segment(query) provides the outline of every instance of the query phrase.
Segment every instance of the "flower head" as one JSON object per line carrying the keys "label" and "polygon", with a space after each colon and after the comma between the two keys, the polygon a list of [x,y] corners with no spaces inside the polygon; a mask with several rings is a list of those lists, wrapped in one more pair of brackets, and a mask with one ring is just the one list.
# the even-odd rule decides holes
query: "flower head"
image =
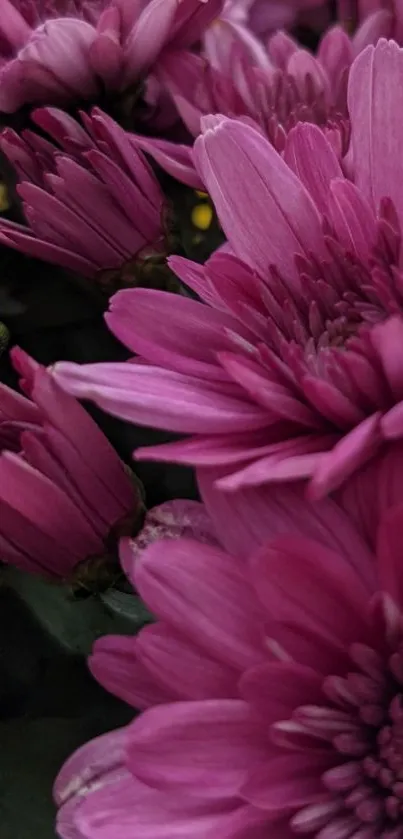
{"label": "flower head", "polygon": [[[334,144],[340,158],[346,151],[348,143],[348,131],[346,85],[347,75],[354,56],[350,40],[341,27],[336,27],[326,35],[317,58],[313,56],[282,32],[273,37],[273,54],[280,64],[272,60],[259,44],[263,56],[250,61],[244,49],[233,50],[228,64],[224,61],[218,66],[191,52],[171,53],[161,62],[160,75],[166,88],[171,94],[183,121],[194,137],[200,134],[201,118],[207,114],[218,113],[232,117],[239,117],[257,127],[270,141],[278,151],[283,152],[288,133],[298,122],[309,122],[319,125]],[[154,141],[150,138],[147,149],[153,154]],[[170,150],[173,160],[176,153],[175,145],[171,143]]]}
{"label": "flower head", "polygon": [[203,467],[220,464],[225,474],[220,483],[228,489],[300,477],[312,477],[311,491],[317,495],[330,491],[375,454],[384,441],[402,437],[403,368],[400,363],[400,348],[403,344],[401,234],[403,208],[399,174],[400,105],[403,76],[403,52],[392,42],[383,41],[360,54],[351,72],[349,94],[352,139],[346,166],[352,180],[346,178],[332,147],[317,126],[299,125],[288,136],[283,158],[252,126],[218,117],[207,118],[204,135],[196,141],[195,155],[200,172],[214,203],[230,246],[213,256],[204,267],[173,257],[170,265],[204,302],[177,300],[162,293],[138,290],[119,293],[113,300],[107,322],[117,337],[146,359],[148,364],[55,365],[58,380],[77,396],[89,396],[103,408],[129,420],[194,435],[191,439],[140,452],[143,457],[166,458]]}
{"label": "flower head", "polygon": [[[184,123],[191,134],[196,138],[201,130],[201,117],[215,113],[239,118],[257,127],[279,152],[283,153],[287,135],[300,121],[318,125],[332,144],[340,160],[346,154],[349,140],[349,126],[347,102],[347,90],[349,71],[355,57],[368,45],[376,42],[390,32],[390,18],[381,14],[373,14],[361,24],[354,36],[349,36],[344,26],[336,25],[327,29],[320,40],[316,54],[310,52],[284,31],[278,31],[269,38],[266,46],[248,30],[248,39],[237,43],[219,36],[215,48],[211,47],[204,56],[185,51],[167,53],[161,60],[159,67],[159,77],[170,94]],[[184,168],[184,149],[175,144],[147,138],[139,138],[139,143],[162,167],[179,180],[197,186],[195,167],[190,155]],[[193,180],[189,174],[189,168],[193,168]]]}
{"label": "flower head", "polygon": [[163,231],[162,226],[163,194],[142,152],[137,150],[129,135],[104,113],[95,109],[91,116],[83,115],[81,124],[65,113],[54,109],[40,109],[32,117],[56,141],[56,145],[30,131],[23,132],[21,138],[11,130],[4,131],[0,139],[1,148],[14,165],[21,180],[17,190],[22,200],[28,226],[5,220],[0,221],[0,240],[26,254],[55,263],[110,286],[113,282],[126,284],[132,281],[136,270],[137,258],[147,247],[158,253],[162,248]]}
{"label": "flower head", "polygon": [[122,531],[123,523],[136,518],[140,507],[140,500],[133,481],[107,440],[87,413],[78,403],[59,388],[49,373],[21,350],[16,348],[11,352],[14,365],[21,376],[21,386],[26,396],[22,396],[4,385],[0,385],[0,555],[2,561],[28,571],[56,578],[66,578],[77,564],[90,558],[102,557],[112,549],[111,536]]}
{"label": "flower head", "polygon": [[[400,445],[384,459],[373,465],[364,482],[351,482],[349,504],[341,505],[329,500],[311,506],[305,501],[300,487],[249,490],[235,498],[235,511],[219,523],[223,508],[208,479],[202,486],[222,547],[185,539],[155,542],[137,558],[134,573],[135,585],[158,620],[134,638],[108,637],[97,642],[89,665],[101,682],[143,711],[131,726],[85,745],[63,766],[54,790],[61,808],[58,825],[59,836],[86,839],[176,838],[182,833],[200,839],[266,839],[267,835],[316,838],[370,836],[385,839],[399,835],[403,823],[402,758],[403,611],[400,552],[403,521]],[[231,523],[241,540],[230,556]],[[366,515],[353,521],[345,509],[359,510],[361,503]],[[369,509],[375,537],[364,537]],[[260,520],[260,533],[252,532],[255,521]]]}
{"label": "flower head", "polygon": [[150,0],[145,3],[127,3],[123,0],[115,0],[109,4],[104,0],[64,0],[42,4],[12,0],[3,0],[0,27],[0,111],[13,112],[25,104],[58,104],[96,98],[104,89],[120,92],[139,82],[143,83],[165,49],[187,47],[199,40],[210,20],[220,12],[223,0]]}

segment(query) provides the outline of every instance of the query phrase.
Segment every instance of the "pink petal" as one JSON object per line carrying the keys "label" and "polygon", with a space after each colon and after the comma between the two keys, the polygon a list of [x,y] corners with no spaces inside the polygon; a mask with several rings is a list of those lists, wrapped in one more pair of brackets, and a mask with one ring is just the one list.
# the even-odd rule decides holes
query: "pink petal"
{"label": "pink petal", "polygon": [[403,398],[403,373],[400,361],[400,354],[403,349],[403,319],[399,316],[395,316],[390,318],[382,323],[376,325],[371,331],[371,341],[376,351],[383,369],[384,374],[394,399],[399,403]]}
{"label": "pink petal", "polygon": [[[203,118],[203,135],[196,140],[194,154],[198,170],[214,202],[221,224],[235,254],[266,278],[270,267],[273,263],[292,285],[300,285],[293,258],[296,253],[323,252],[323,239],[318,210],[303,185],[269,143],[259,132],[244,123],[218,116]],[[270,219],[270,236],[267,235],[267,219]]]}
{"label": "pink petal", "polygon": [[198,839],[266,839],[267,828],[261,825],[255,809],[234,799],[218,802],[196,798],[183,794],[162,793],[143,784],[135,778],[131,777],[94,792],[86,799],[77,812],[75,821],[83,837],[95,836],[100,839],[133,839],[133,829],[137,839],[177,839],[181,836]]}
{"label": "pink petal", "polygon": [[337,443],[332,450],[324,454],[318,463],[313,475],[309,489],[309,496],[313,501],[334,490],[354,472],[363,466],[376,452],[380,443],[380,422],[381,416],[378,412],[363,421]]}
{"label": "pink petal", "polygon": [[390,595],[395,605],[401,610],[403,605],[403,587],[401,571],[401,539],[403,520],[403,505],[402,504],[391,509],[382,519],[378,535],[378,549],[377,553],[379,564],[380,589]]}
{"label": "pink petal", "polygon": [[[42,573],[55,579],[67,577],[78,561],[86,556],[77,555],[70,549],[70,545],[60,540],[57,532],[49,535],[42,526],[42,522],[33,523],[27,518],[26,511],[22,512],[15,509],[5,502],[0,501],[0,508],[2,537],[11,545],[13,550],[19,553],[18,567],[24,568],[32,573]],[[13,555],[8,550],[3,559],[14,562]]]}
{"label": "pink petal", "polygon": [[[288,134],[284,151],[284,160],[298,177],[309,192],[320,212],[325,213],[327,209],[330,183],[335,178],[342,178],[342,172],[339,162],[333,149],[321,130],[317,126],[299,122],[293,130]],[[311,166],[313,158],[315,162],[315,167]]]}
{"label": "pink petal", "polygon": [[217,548],[183,539],[176,541],[164,541],[152,544],[141,556],[135,570],[135,581],[137,589],[150,611],[168,623],[180,633],[186,624],[188,638],[218,660],[235,668],[252,665],[261,659],[261,627],[252,590],[248,588],[243,565]]}
{"label": "pink petal", "polygon": [[356,425],[365,419],[365,413],[347,396],[340,390],[330,382],[323,378],[320,378],[314,375],[304,375],[302,381],[303,391],[309,401],[317,410],[320,415],[325,417],[340,428],[349,430],[352,426]]}
{"label": "pink petal", "polygon": [[[372,570],[368,563],[368,556],[365,549],[360,558],[360,569],[354,568],[347,559],[308,539],[289,536],[278,538],[274,543],[261,549],[252,560],[252,570],[256,593],[267,611],[268,617],[273,622],[284,622],[297,627],[301,626],[316,634],[343,642],[358,640],[364,631],[367,603],[371,592]],[[337,611],[333,606],[337,601]]]}
{"label": "pink petal", "polygon": [[227,372],[248,394],[255,402],[265,408],[273,417],[291,421],[305,426],[310,430],[318,425],[317,417],[306,405],[297,398],[286,388],[270,381],[264,368],[248,357],[229,352],[221,351],[218,355],[218,359]]}
{"label": "pink petal", "polygon": [[385,8],[380,8],[370,14],[366,17],[360,25],[354,35],[353,40],[353,45],[354,55],[357,56],[369,45],[376,45],[380,38],[392,38],[394,26],[393,14]]}
{"label": "pink petal", "polygon": [[[266,454],[272,454],[273,444],[265,444],[267,436],[267,429],[263,432],[248,432],[236,434],[209,435],[208,437],[198,436],[188,439],[156,446],[139,448],[134,452],[136,460],[155,460],[180,463],[195,466],[206,467],[238,464],[256,458],[263,459]],[[227,478],[223,477],[220,481],[226,482]],[[234,489],[237,480],[234,475]],[[228,477],[228,484],[232,480]],[[249,469],[253,469],[254,463]]]}
{"label": "pink petal", "polygon": [[216,362],[216,354],[231,347],[227,334],[229,330],[248,334],[236,320],[229,315],[207,307],[201,303],[186,297],[149,289],[133,289],[118,292],[111,300],[110,311],[105,317],[107,324],[116,337],[132,351],[145,357],[154,364],[160,364],[177,371],[204,378],[229,379]]}
{"label": "pink petal", "polygon": [[286,719],[292,715],[298,705],[305,705],[316,704],[323,700],[322,685],[322,677],[312,668],[291,660],[284,660],[262,664],[247,671],[241,679],[239,688],[241,697],[251,704],[268,726],[277,721]]}
{"label": "pink petal", "polygon": [[342,26],[338,25],[328,29],[322,39],[318,51],[318,59],[325,69],[329,78],[331,83],[337,92],[337,86],[341,79],[344,71],[349,68],[353,60],[353,52],[351,40]]}
{"label": "pink petal", "polygon": [[88,665],[92,674],[104,688],[135,708],[140,709],[172,701],[177,697],[174,689],[165,687],[160,680],[156,680],[144,665],[139,661],[137,653],[137,638],[120,635],[110,635],[100,638],[95,642],[92,653],[88,660]]}
{"label": "pink petal", "polygon": [[221,309],[223,308],[216,292],[213,287],[206,270],[206,265],[201,265],[185,258],[178,256],[172,256],[168,258],[168,265],[179,278],[186,285],[196,293],[200,297],[203,302],[208,304],[211,308]]}
{"label": "pink petal", "polygon": [[184,433],[201,432],[224,432],[230,427],[236,430],[263,428],[267,423],[267,412],[240,399],[234,388],[224,387],[225,383],[204,382],[178,373],[140,364],[116,363],[106,363],[80,366],[66,362],[55,364],[54,377],[65,389],[79,398],[90,398],[100,407],[116,416],[136,423]]}
{"label": "pink petal", "polygon": [[29,424],[38,424],[40,420],[40,413],[37,405],[17,392],[8,387],[4,384],[0,382],[0,421],[3,422],[7,420],[17,421]]}
{"label": "pink petal", "polygon": [[[219,469],[204,469],[198,471],[198,483],[203,500],[215,529],[224,547],[231,554],[245,559],[265,543],[283,534],[299,534],[315,540],[347,557],[353,565],[365,549],[361,536],[348,518],[349,506],[345,508],[346,512],[330,499],[326,499],[312,503],[307,501],[305,483],[278,484],[240,490],[232,493],[225,493],[217,489],[216,484]],[[388,468],[383,484],[385,493],[388,487],[387,479],[391,479],[391,488],[397,483],[396,496],[401,490],[403,502],[403,481],[397,473],[394,482]]]}
{"label": "pink petal", "polygon": [[18,9],[10,0],[3,0],[2,9],[1,34],[4,39],[16,50],[20,49],[29,39],[32,33],[32,29]]}
{"label": "pink petal", "polygon": [[[309,443],[304,453],[289,454],[285,452],[283,458],[276,452],[267,456],[263,456],[249,465],[221,478],[217,482],[217,488],[232,492],[249,487],[258,486],[271,483],[286,482],[311,477],[323,455],[321,451],[309,451]],[[314,443],[313,448],[321,448],[320,437],[318,443]],[[305,448],[302,443],[301,448]]]}
{"label": "pink petal", "polygon": [[127,738],[127,728],[121,728],[96,738],[78,749],[64,764],[56,779],[54,787],[54,796],[57,804],[60,805],[78,793],[90,783],[122,765],[124,757],[124,750]]}
{"label": "pink petal", "polygon": [[387,440],[391,441],[401,439],[403,436],[403,402],[400,402],[387,412],[384,415],[381,420],[380,425],[382,436]]}
{"label": "pink petal", "polygon": [[277,66],[282,70],[286,70],[290,56],[299,49],[298,43],[284,31],[279,30],[269,38],[267,45],[269,55]]}
{"label": "pink petal", "polygon": [[306,97],[307,85],[307,79],[310,79],[315,89],[317,95],[324,95],[325,101],[329,103],[330,93],[330,86],[328,77],[326,72],[320,61],[306,49],[301,48],[292,54],[288,62],[287,69],[287,73],[293,77],[302,97]]}
{"label": "pink petal", "polygon": [[[47,434],[36,434],[25,430],[20,437],[24,456],[31,466],[44,475],[63,490],[91,523],[98,536],[103,539],[108,536],[111,525],[115,523],[119,516],[114,516],[109,520],[101,516],[97,506],[91,506],[91,492],[94,483],[92,475],[86,475],[82,462],[77,456],[76,452],[69,447],[67,441],[53,429],[48,429]],[[73,462],[69,461],[67,469],[62,465],[60,453],[67,454],[73,456]],[[56,455],[50,443],[50,437],[56,438]],[[83,478],[82,493],[78,490],[77,486]],[[75,476],[72,480],[72,471]]]}
{"label": "pink petal", "polygon": [[[369,45],[355,60],[350,73],[348,100],[351,123],[351,141],[353,160],[354,181],[377,213],[381,199],[386,196],[392,199],[400,219],[403,221],[403,198],[396,172],[396,149],[400,147],[403,141],[402,126],[400,115],[403,109],[403,52],[394,42],[381,39],[375,48]],[[385,124],[389,128],[385,132]]]}
{"label": "pink petal", "polygon": [[12,507],[34,525],[52,539],[66,545],[73,556],[77,559],[84,559],[100,551],[101,543],[88,521],[65,493],[57,486],[18,456],[8,452],[3,452],[0,459],[0,499]]}
{"label": "pink petal", "polygon": [[152,0],[144,8],[127,41],[125,52],[125,83],[132,82],[143,72],[153,64],[169,36],[177,7],[176,0]]}
{"label": "pink petal", "polygon": [[2,223],[0,223],[0,241],[4,244],[17,250],[31,257],[44,260],[76,272],[86,277],[94,277],[98,267],[96,263],[79,254],[69,250],[68,247],[61,247],[46,241],[41,241],[34,238],[28,228],[26,233],[2,227]]}
{"label": "pink petal", "polygon": [[176,15],[173,28],[170,46],[174,48],[187,48],[192,46],[199,41],[201,36],[206,28],[219,16],[223,8],[223,0],[190,0],[185,0],[177,6]]}
{"label": "pink petal", "polygon": [[132,137],[133,144],[150,155],[161,168],[177,180],[192,188],[202,190],[203,186],[202,182],[197,173],[194,166],[191,147],[180,144],[158,139],[142,137],[137,135]]}
{"label": "pink petal", "polygon": [[255,717],[246,703],[240,700],[211,699],[203,701],[181,702],[149,709],[132,725],[129,733],[127,753],[128,766],[135,776],[149,785],[162,790],[175,790],[179,786],[182,793],[218,800],[236,795],[250,772],[264,757],[267,749],[261,724]]}
{"label": "pink petal", "polygon": [[32,396],[38,406],[42,410],[47,422],[56,427],[68,440],[91,470],[96,474],[110,495],[116,498],[122,511],[132,508],[134,499],[133,486],[125,468],[112,446],[93,420],[80,404],[58,386],[48,371],[40,369],[36,372],[33,385]]}
{"label": "pink petal", "polygon": [[120,18],[118,9],[114,6],[106,7],[100,16],[97,25],[96,34],[89,54],[91,63],[94,70],[107,85],[117,84],[121,73],[123,62],[123,53],[120,42]]}
{"label": "pink petal", "polygon": [[372,249],[376,243],[377,235],[376,218],[369,204],[356,187],[350,181],[338,179],[331,182],[328,197],[328,214],[333,227],[341,243],[352,253],[357,255],[364,263],[368,258]]}
{"label": "pink petal", "polygon": [[246,784],[241,792],[244,798],[255,806],[271,813],[293,812],[295,808],[301,808],[317,800],[319,795],[323,795],[322,773],[331,766],[331,756],[314,753],[300,753],[291,751],[288,755],[272,757],[265,766],[258,770]]}
{"label": "pink petal", "polygon": [[380,522],[385,514],[393,507],[403,502],[403,446],[397,442],[390,445],[384,446],[379,454],[360,469],[342,486],[337,494],[337,500],[354,523],[354,527],[361,532],[374,552],[377,533]]}
{"label": "pink petal", "polygon": [[139,661],[156,681],[164,687],[166,692],[170,691],[175,699],[200,700],[213,698],[236,698],[239,671],[227,666],[204,653],[201,648],[189,642],[186,636],[177,632],[161,621],[155,625],[145,627],[140,633],[137,639],[136,650]]}

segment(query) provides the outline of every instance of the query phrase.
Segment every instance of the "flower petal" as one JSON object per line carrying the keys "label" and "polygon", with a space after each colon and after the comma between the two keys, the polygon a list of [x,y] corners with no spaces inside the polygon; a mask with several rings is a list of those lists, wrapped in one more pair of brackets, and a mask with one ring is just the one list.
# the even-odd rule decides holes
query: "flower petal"
{"label": "flower petal", "polygon": [[171,701],[176,698],[175,691],[164,687],[161,683],[153,677],[144,665],[140,663],[137,654],[137,639],[130,636],[117,636],[109,635],[96,640],[87,664],[92,674],[104,688],[135,708],[141,709]]}
{"label": "flower petal", "polygon": [[[256,592],[265,609],[269,620],[302,627],[323,636],[344,641],[358,640],[364,629],[367,604],[374,584],[373,567],[369,566],[366,549],[356,560],[355,567],[346,558],[308,539],[291,537],[282,537],[259,550],[250,562]],[[333,607],[337,601],[337,611]]]}
{"label": "flower petal", "polygon": [[203,378],[228,379],[227,375],[221,370],[216,360],[216,353],[226,350],[232,347],[226,333],[231,330],[246,338],[251,337],[238,321],[230,315],[205,306],[201,303],[190,298],[151,289],[139,289],[122,290],[111,299],[109,312],[105,317],[107,324],[116,337],[132,351],[143,356],[154,364],[160,364],[174,370]]}
{"label": "flower petal", "polygon": [[109,363],[81,365],[61,361],[52,369],[56,380],[67,390],[79,398],[91,399],[104,410],[129,421],[162,429],[188,433],[196,432],[224,432],[230,427],[234,430],[261,428],[267,424],[267,412],[239,398],[240,392],[235,386],[220,382],[214,387],[214,382],[206,382],[161,368],[135,363]]}
{"label": "flower petal", "polygon": [[[194,151],[196,166],[213,200],[221,223],[234,253],[253,268],[265,279],[269,274],[270,266],[274,264],[291,285],[299,286],[299,280],[294,261],[295,253],[322,253],[323,243],[319,213],[313,201],[303,185],[269,143],[258,131],[242,122],[217,116],[202,118],[203,134],[196,140]],[[270,237],[267,233],[267,219],[270,219]]]}
{"label": "flower petal", "polygon": [[[333,149],[321,130],[317,126],[306,123],[298,123],[294,129],[288,134],[284,151],[284,159],[289,166],[309,192],[319,210],[323,213],[327,211],[328,198],[331,179],[342,177],[342,171],[339,162]],[[315,159],[315,167],[311,164]]]}
{"label": "flower petal", "polygon": [[215,802],[198,798],[193,799],[187,795],[159,792],[141,783],[132,777],[94,792],[83,802],[74,819],[80,832],[79,837],[103,839],[133,839],[177,839],[181,837],[191,837],[197,839],[266,839],[266,827],[262,826],[255,809],[249,806],[240,804],[239,800],[231,800]]}
{"label": "flower petal", "polygon": [[212,799],[221,799],[236,795],[251,770],[261,762],[266,753],[267,745],[262,737],[261,723],[254,715],[247,703],[240,700],[211,700],[195,702],[182,702],[150,709],[133,723],[129,732],[127,751],[128,766],[135,776],[151,786],[161,790],[180,789],[183,795],[191,794]]}
{"label": "flower petal", "polygon": [[237,668],[257,663],[262,657],[261,640],[261,627],[254,597],[248,586],[242,563],[209,545],[201,545],[190,540],[183,539],[175,541],[164,541],[152,544],[140,557],[135,570],[135,582],[140,595],[151,611],[180,633],[186,624],[188,637],[197,645],[218,660]]}
{"label": "flower petal", "polygon": [[53,792],[57,805],[62,804],[77,794],[95,780],[107,773],[120,767],[123,761],[128,729],[124,727],[100,736],[88,742],[73,753],[64,764],[56,779]]}
{"label": "flower petal", "polygon": [[[362,539],[348,517],[348,506],[343,510],[332,500],[327,498],[313,503],[307,500],[305,482],[249,487],[230,493],[221,492],[216,485],[220,472],[215,468],[198,470],[198,484],[206,508],[224,547],[232,555],[247,558],[266,542],[284,534],[297,534],[313,539],[351,559],[352,564],[365,549]],[[403,499],[403,477],[402,479],[402,501]]]}
{"label": "flower petal", "polygon": [[393,202],[401,222],[403,222],[403,197],[396,171],[396,149],[400,147],[403,141],[403,131],[400,116],[403,109],[403,52],[395,42],[381,39],[375,48],[369,45],[355,60],[350,71],[348,101],[351,124],[351,143],[353,162],[354,181],[377,213],[381,199],[388,195]]}

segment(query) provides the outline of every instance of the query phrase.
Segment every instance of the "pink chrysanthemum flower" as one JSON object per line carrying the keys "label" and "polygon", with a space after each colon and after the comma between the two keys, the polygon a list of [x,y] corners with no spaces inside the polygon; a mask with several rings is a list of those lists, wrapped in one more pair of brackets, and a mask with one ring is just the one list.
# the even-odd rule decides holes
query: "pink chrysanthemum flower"
{"label": "pink chrysanthemum flower", "polygon": [[[195,138],[199,135],[201,117],[212,113],[241,118],[256,125],[279,152],[283,152],[288,132],[300,122],[309,122],[321,127],[340,158],[347,152],[349,137],[349,125],[347,107],[347,87],[349,70],[356,56],[369,44],[376,44],[381,37],[388,36],[391,30],[391,19],[389,13],[380,12],[369,15],[351,38],[343,26],[337,25],[328,29],[322,37],[315,55],[299,45],[297,41],[284,31],[278,31],[268,40],[267,48],[248,29],[245,40],[220,37],[213,41],[204,57],[188,51],[170,52],[159,63],[159,77],[165,89],[169,92],[186,127]],[[179,180],[197,188],[200,184],[191,155],[183,147],[170,142],[139,137],[138,142],[164,169]]]}
{"label": "pink chrysanthemum flower", "polygon": [[233,252],[223,249],[202,266],[174,257],[171,266],[204,302],[143,290],[124,291],[113,298],[107,321],[115,335],[148,363],[80,365],[56,364],[56,379],[78,397],[89,397],[106,410],[130,421],[194,435],[190,439],[140,451],[143,458],[169,459],[198,466],[221,465],[225,474],[219,485],[226,488],[311,476],[311,491],[317,495],[330,491],[375,454],[384,441],[403,437],[403,371],[399,348],[403,346],[401,229],[403,208],[399,174],[403,72],[403,53],[394,42],[380,41],[376,48],[369,47],[357,58],[350,76],[349,97],[352,134],[347,166],[352,180],[347,179],[332,148],[320,130],[312,125],[298,125],[288,136],[283,158],[253,127],[219,117],[207,118],[204,135],[196,141],[195,158]]}
{"label": "pink chrysanthemum flower", "polygon": [[13,365],[21,375],[21,384],[26,396],[21,395],[0,383],[0,560],[21,569],[55,578],[66,578],[80,561],[105,555],[112,548],[110,535],[126,521],[137,517],[140,507],[140,500],[133,481],[107,440],[87,413],[75,400],[60,389],[47,371],[19,349],[13,349],[12,354]]}
{"label": "pink chrysanthemum flower", "polygon": [[105,89],[119,92],[143,80],[152,69],[163,51],[172,48],[186,48],[199,40],[206,27],[222,8],[223,0],[152,0],[128,3],[123,0],[58,0],[41,3],[30,0],[2,0],[0,27],[0,111],[13,112],[25,104],[52,104],[94,98]]}
{"label": "pink chrysanthemum flower", "polygon": [[0,220],[0,241],[28,255],[58,264],[113,288],[120,284],[130,284],[136,269],[137,259],[148,248],[156,252],[162,249],[164,197],[157,180],[141,151],[137,150],[129,135],[107,115],[95,109],[91,116],[82,115],[82,125],[64,112],[54,109],[40,109],[33,114],[34,121],[51,136],[57,145],[30,131],[23,132],[21,137],[9,129],[5,130],[0,138],[0,146],[14,166],[21,181],[16,189],[22,200],[27,226],[4,219]]}
{"label": "pink chrysanthemum flower", "polygon": [[[287,487],[241,493],[232,509],[204,483],[204,492],[222,547],[189,539],[155,542],[134,562],[134,583],[158,621],[134,637],[108,637],[97,642],[89,665],[97,678],[129,703],[146,710],[128,727],[89,742],[67,761],[56,782],[55,793],[60,809],[57,832],[62,839],[176,839],[181,835],[198,839],[261,839],[302,835],[312,839],[400,839],[403,823],[402,753],[403,619],[400,540],[403,532],[401,450],[399,446],[366,474],[366,482],[350,483],[348,503],[358,515],[356,521],[330,499],[312,506],[304,502],[302,489]],[[370,513],[373,536],[364,538]]]}

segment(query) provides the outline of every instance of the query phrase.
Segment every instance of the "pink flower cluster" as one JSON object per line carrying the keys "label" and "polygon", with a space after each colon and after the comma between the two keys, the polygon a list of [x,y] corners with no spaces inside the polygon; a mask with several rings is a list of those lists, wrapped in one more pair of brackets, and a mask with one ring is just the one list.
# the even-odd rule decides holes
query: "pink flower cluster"
{"label": "pink flower cluster", "polygon": [[[403,336],[403,16],[401,0],[339,0],[337,21],[323,32],[313,52],[282,28],[307,23],[318,33],[330,10],[318,0],[64,0],[55,4],[0,0],[0,111],[10,113],[35,104],[26,129],[4,128],[0,147],[16,173],[22,220],[0,219],[0,244],[58,265],[94,283],[129,285],[111,298],[105,320],[113,335],[134,355],[128,361],[79,364],[60,361],[47,370],[14,347],[11,360],[20,376],[20,394],[0,384],[0,560],[63,581],[79,563],[118,550],[122,570],[155,620],[136,635],[99,638],[88,665],[98,683],[139,713],[131,724],[87,743],[66,761],[55,783],[59,839],[385,839],[403,839]],[[84,399],[123,421],[176,434],[174,441],[138,449],[135,458],[173,462],[195,467],[201,501],[174,499],[148,511],[138,534],[139,495],[127,468],[79,401]],[[202,261],[175,252],[171,196],[197,198],[194,226],[205,232],[214,211],[223,243]],[[162,263],[162,271],[176,276],[180,294],[141,286],[136,270],[147,255]]]}

